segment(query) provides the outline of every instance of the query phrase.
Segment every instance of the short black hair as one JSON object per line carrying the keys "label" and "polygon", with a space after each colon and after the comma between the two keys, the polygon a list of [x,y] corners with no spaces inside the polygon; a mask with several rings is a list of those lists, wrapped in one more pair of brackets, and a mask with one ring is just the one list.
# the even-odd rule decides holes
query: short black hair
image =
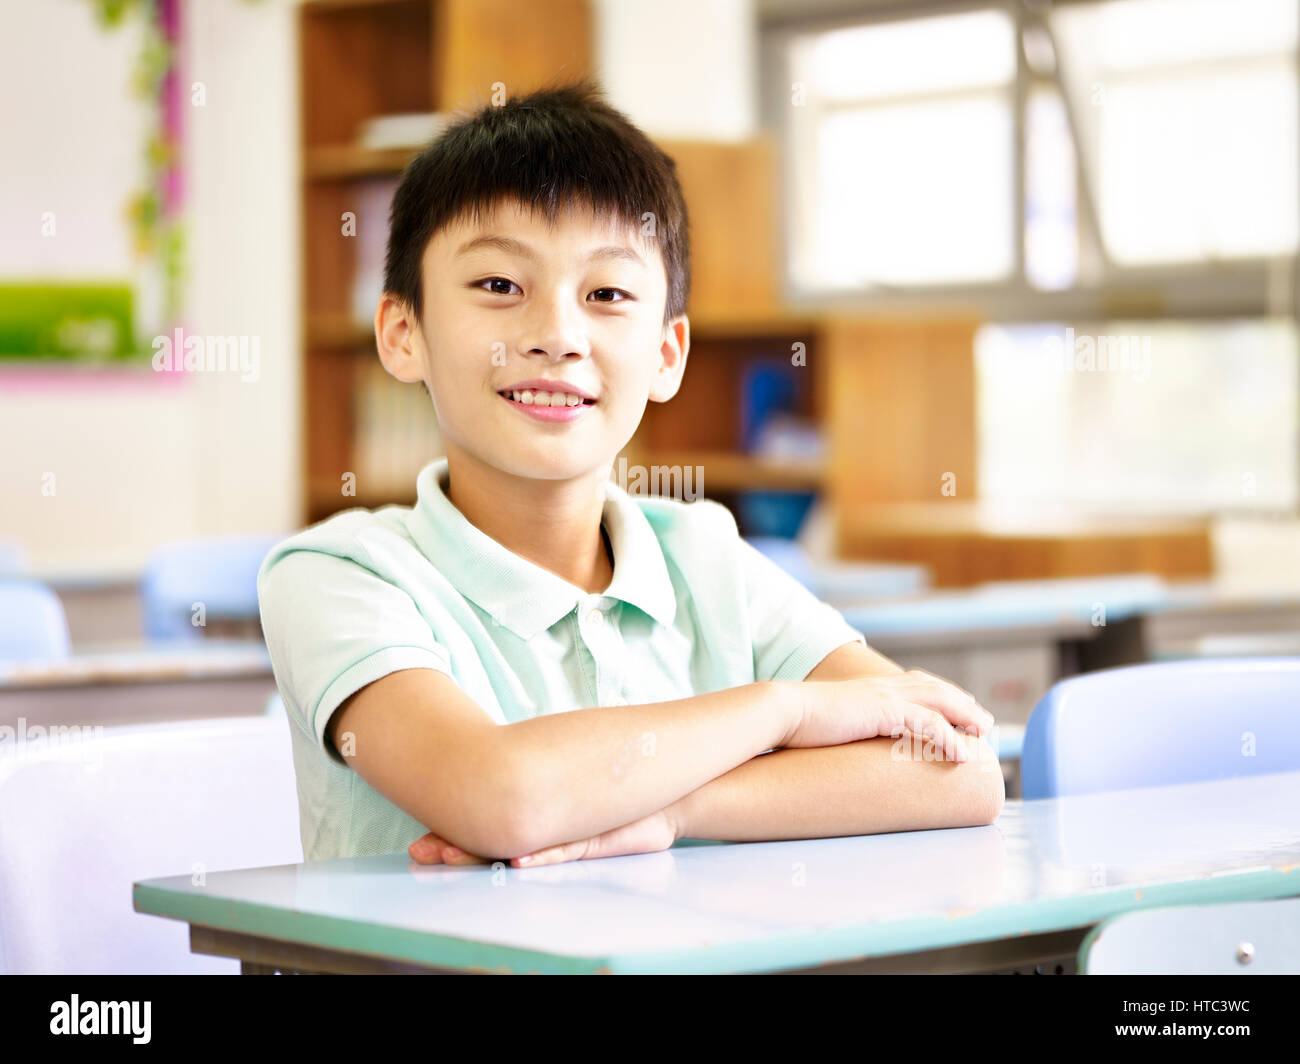
{"label": "short black hair", "polygon": [[466,114],[449,126],[408,164],[392,199],[384,279],[385,292],[400,299],[420,319],[422,312],[421,262],[426,245],[437,231],[464,218],[480,219],[505,198],[552,219],[569,206],[581,206],[596,214],[611,214],[659,246],[668,280],[664,324],[685,312],[690,284],[688,217],[674,161],[623,114],[607,104],[591,78],[547,88]]}

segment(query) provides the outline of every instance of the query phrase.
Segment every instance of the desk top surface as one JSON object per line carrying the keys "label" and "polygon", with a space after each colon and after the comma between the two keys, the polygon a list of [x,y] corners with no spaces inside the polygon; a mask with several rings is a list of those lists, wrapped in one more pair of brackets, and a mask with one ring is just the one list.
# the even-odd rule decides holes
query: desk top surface
{"label": "desk top surface", "polygon": [[909,636],[936,632],[991,631],[1010,629],[1036,629],[1050,638],[1094,636],[1099,618],[1112,623],[1135,616],[1186,613],[1245,613],[1269,611],[1300,611],[1300,589],[1284,586],[1269,589],[1220,581],[1170,583],[1150,574],[1136,573],[1099,577],[991,582],[968,588],[930,591],[910,596],[840,605],[848,621],[868,637]]}
{"label": "desk top surface", "polygon": [[405,853],[212,873],[198,886],[188,874],[134,884],[136,910],[236,932],[444,967],[509,972],[731,972],[787,969],[1087,926],[1114,914],[1142,907],[1300,895],[1300,772],[1007,804],[997,823],[986,827],[746,844],[679,844],[669,851],[524,869],[416,865]]}
{"label": "desk top surface", "polygon": [[1114,577],[1060,580],[994,582],[970,588],[930,592],[912,597],[868,603],[842,609],[848,622],[868,636],[913,635],[927,632],[1035,628],[1050,636],[1093,636],[1100,607],[1109,623],[1165,606],[1169,593],[1160,579],[1139,573]]}
{"label": "desk top surface", "polygon": [[257,640],[204,639],[200,641],[144,643],[138,641],[100,645],[90,651],[72,654],[64,658],[0,663],[0,690],[177,681],[271,675],[271,661],[265,644]]}

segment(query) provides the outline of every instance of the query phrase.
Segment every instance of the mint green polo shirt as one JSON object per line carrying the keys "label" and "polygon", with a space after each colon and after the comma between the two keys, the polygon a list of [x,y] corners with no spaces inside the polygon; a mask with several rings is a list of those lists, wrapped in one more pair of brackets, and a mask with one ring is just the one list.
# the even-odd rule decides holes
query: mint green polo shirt
{"label": "mint green polo shirt", "polygon": [[420,470],[415,505],[346,510],[283,540],[263,560],[257,581],[261,618],[277,684],[289,716],[305,860],[403,851],[428,829],[367,784],[339,755],[324,735],[330,715],[348,696],[389,672],[424,667],[446,673],[498,724],[601,705],[640,704],[671,700],[770,679],[801,680],[833,649],[864,638],[839,614],[741,538],[731,512],[715,502],[632,496],[610,480],[601,517],[613,552],[613,578],[604,593],[589,593],[507,549],[468,521],[445,495],[446,458]]}

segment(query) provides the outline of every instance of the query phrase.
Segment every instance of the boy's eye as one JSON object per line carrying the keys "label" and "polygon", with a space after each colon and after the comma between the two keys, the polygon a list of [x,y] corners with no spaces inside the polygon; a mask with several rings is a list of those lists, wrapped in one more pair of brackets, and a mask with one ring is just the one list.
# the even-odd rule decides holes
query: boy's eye
{"label": "boy's eye", "polygon": [[[609,287],[595,289],[592,294],[598,296],[597,302],[611,303],[625,301],[633,298],[630,294],[620,289]],[[494,294],[508,295],[513,293],[509,291],[509,287],[518,288],[518,286],[513,282],[501,277],[492,277],[474,283],[474,287],[484,288],[484,286],[501,285],[508,286],[505,290],[498,288],[488,288]],[[622,298],[610,298],[616,296]]]}

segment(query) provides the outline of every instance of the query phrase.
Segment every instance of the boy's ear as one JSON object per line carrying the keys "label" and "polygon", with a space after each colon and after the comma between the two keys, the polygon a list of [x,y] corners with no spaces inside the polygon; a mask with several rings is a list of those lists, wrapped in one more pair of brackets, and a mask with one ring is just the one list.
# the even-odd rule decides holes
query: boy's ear
{"label": "boy's ear", "polygon": [[423,381],[423,341],[413,309],[391,293],[383,293],[376,309],[374,325],[377,348],[381,362],[387,371],[400,381],[407,383]]}
{"label": "boy's ear", "polygon": [[648,399],[657,402],[666,402],[676,394],[680,386],[689,350],[689,319],[683,315],[670,321],[665,328],[664,338],[660,351],[661,362],[651,386]]}

